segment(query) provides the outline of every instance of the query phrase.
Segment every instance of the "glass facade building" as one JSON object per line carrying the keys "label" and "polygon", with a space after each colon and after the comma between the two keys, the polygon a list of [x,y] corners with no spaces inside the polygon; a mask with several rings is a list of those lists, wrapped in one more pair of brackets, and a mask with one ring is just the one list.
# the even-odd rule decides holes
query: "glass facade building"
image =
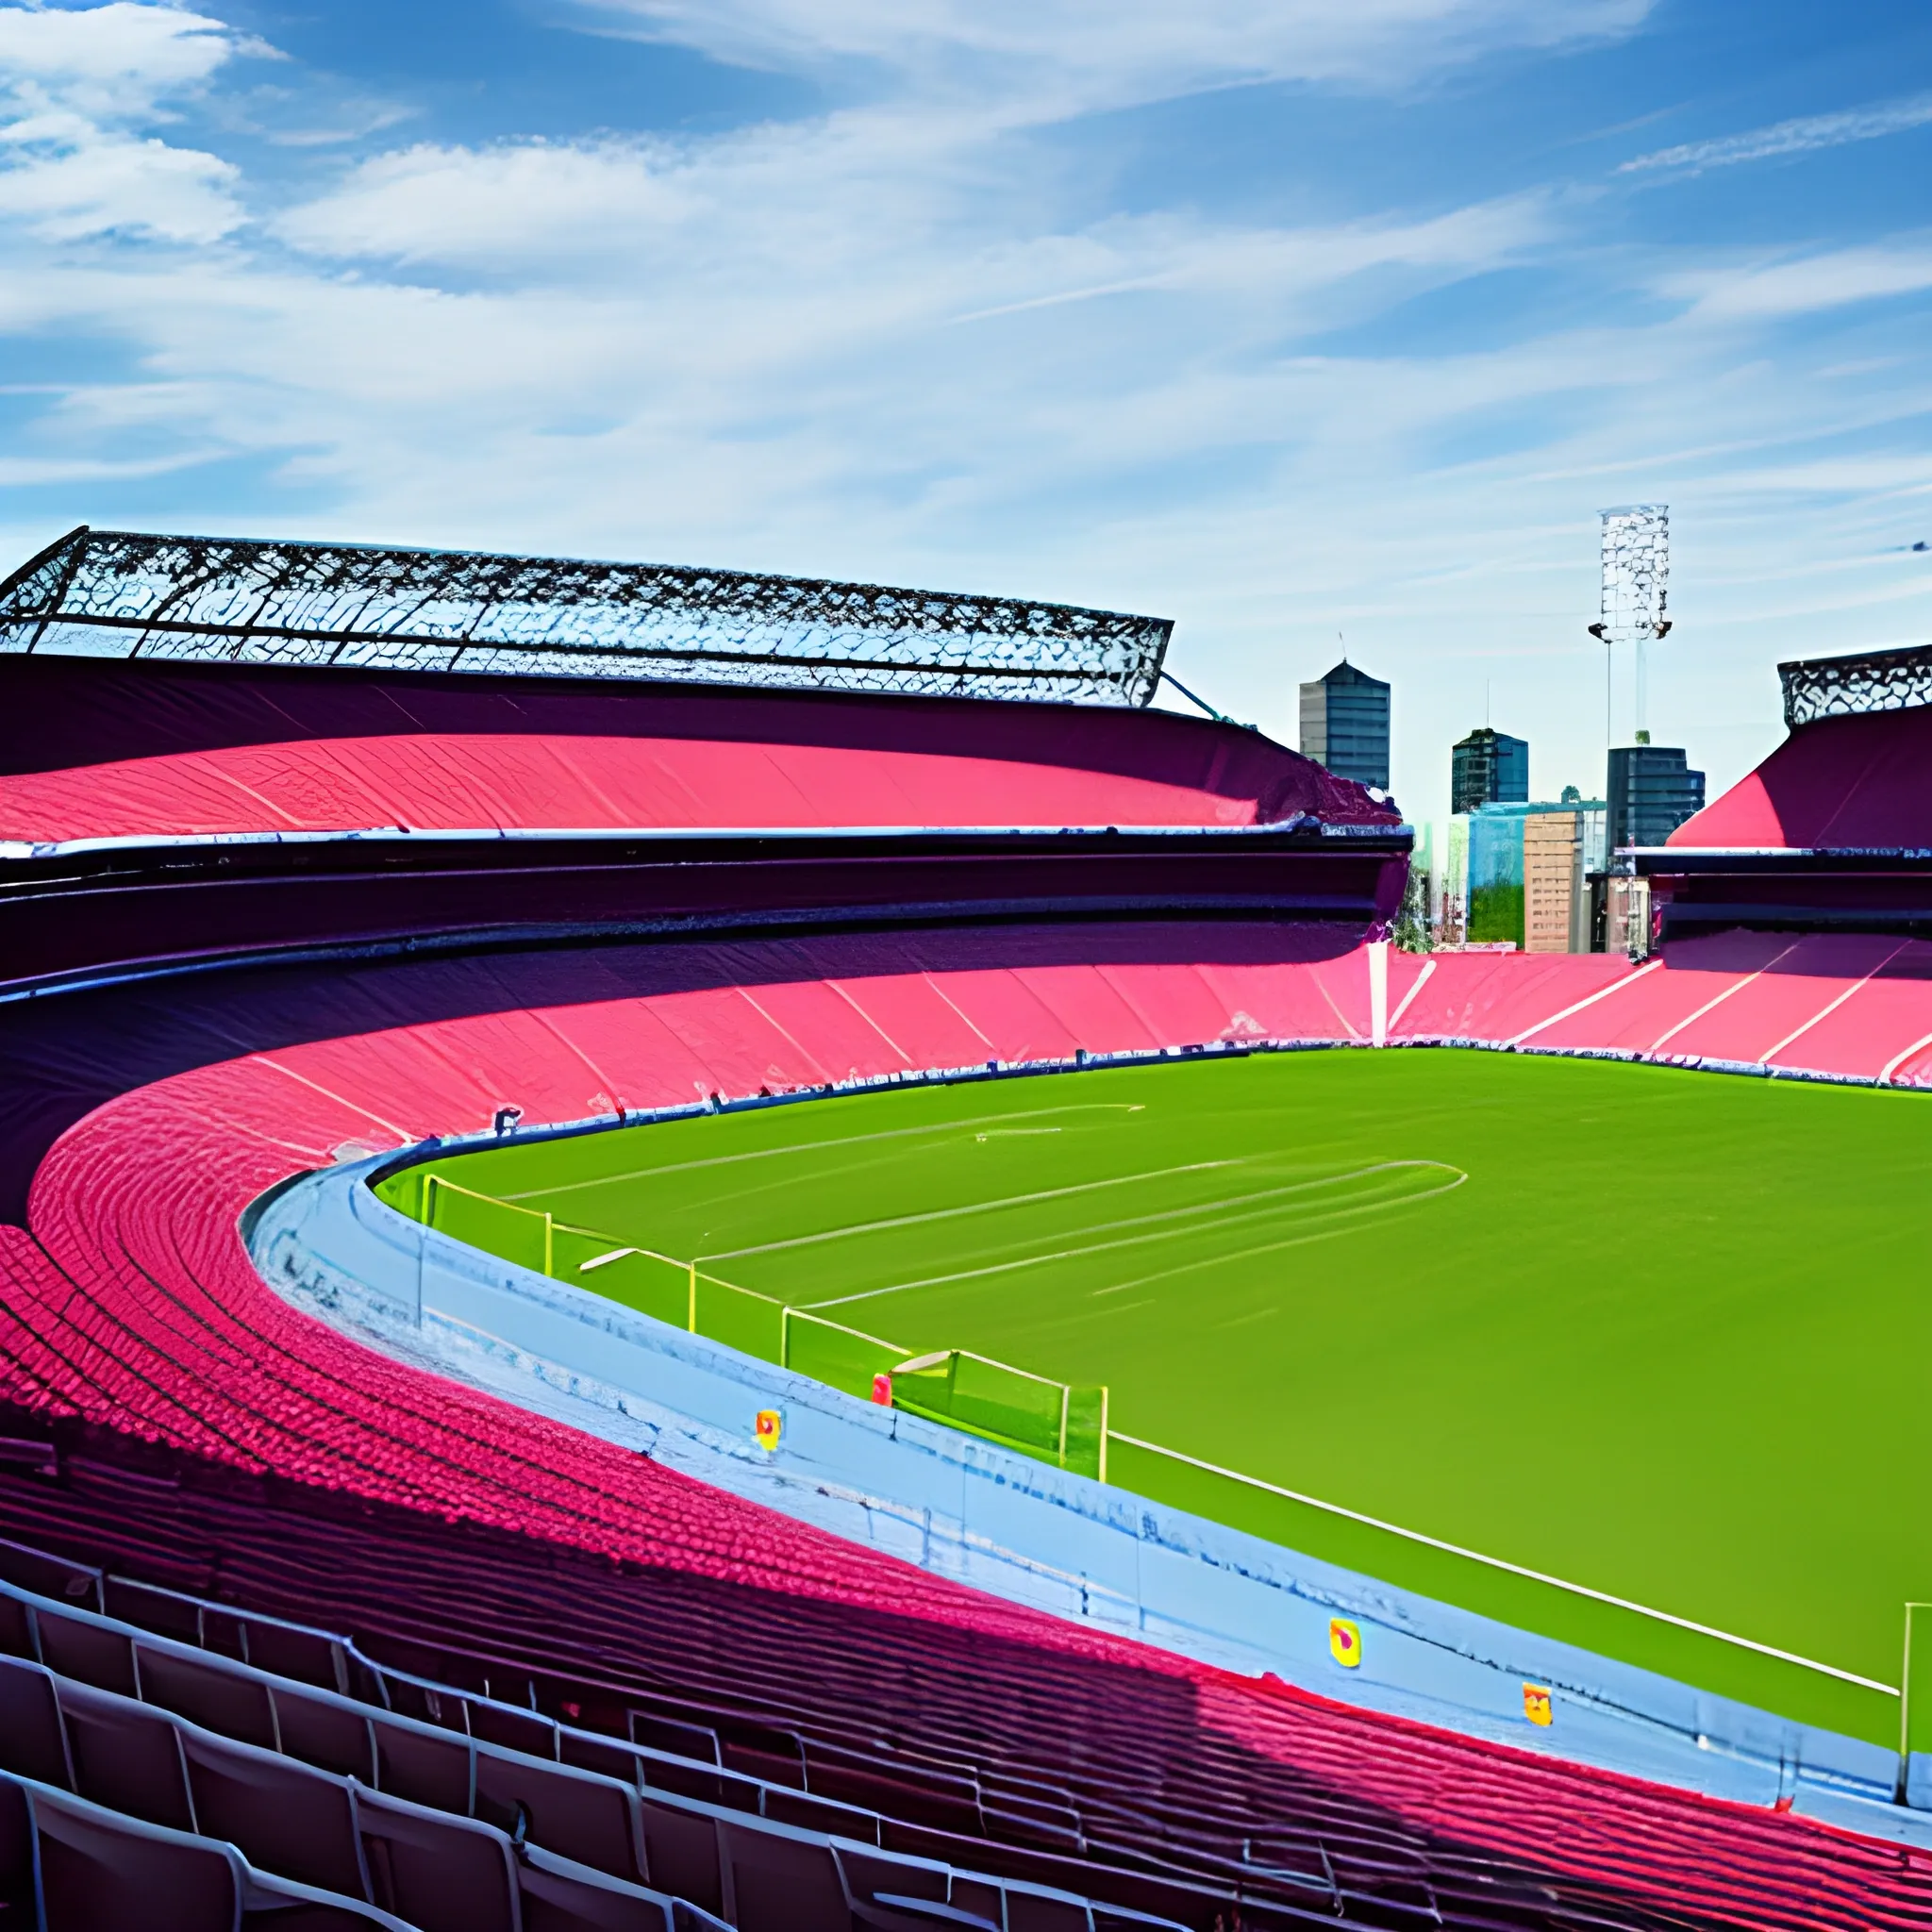
{"label": "glass facade building", "polygon": [[1391,738],[1391,686],[1342,660],[1321,679],[1300,685],[1300,750],[1336,774],[1386,791],[1390,783]]}
{"label": "glass facade building", "polygon": [[1528,742],[1485,726],[1470,734],[1452,748],[1451,813],[1465,813],[1492,803],[1526,803],[1529,796]]}
{"label": "glass facade building", "polygon": [[1446,943],[1511,943],[1528,952],[1588,952],[1591,943],[1588,874],[1604,867],[1607,813],[1604,801],[1571,797],[1558,802],[1490,803],[1450,820],[1443,893],[1442,939]]}
{"label": "glass facade building", "polygon": [[1611,749],[1608,755],[1608,841],[1611,849],[1661,846],[1672,832],[1705,805],[1705,773],[1688,768],[1685,749],[1641,744]]}

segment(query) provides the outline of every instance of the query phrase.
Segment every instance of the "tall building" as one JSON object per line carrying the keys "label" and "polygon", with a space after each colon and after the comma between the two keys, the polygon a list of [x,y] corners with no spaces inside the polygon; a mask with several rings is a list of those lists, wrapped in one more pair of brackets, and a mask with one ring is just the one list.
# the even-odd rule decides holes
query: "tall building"
{"label": "tall building", "polygon": [[1300,684],[1301,751],[1338,775],[1387,791],[1390,783],[1391,686],[1349,664],[1345,658],[1319,680]]}
{"label": "tall building", "polygon": [[1442,891],[1441,942],[1486,944],[1508,942],[1532,953],[1587,952],[1591,944],[1588,875],[1605,864],[1606,809],[1603,800],[1582,800],[1572,787],[1561,802],[1491,802],[1451,819]]}
{"label": "tall building", "polygon": [[1705,806],[1705,773],[1688,768],[1685,749],[1640,743],[1612,749],[1608,753],[1608,843],[1612,850],[1632,846],[1651,847],[1663,845],[1671,832]]}
{"label": "tall building", "polygon": [[1567,788],[1558,807],[1534,809],[1524,819],[1524,950],[1530,953],[1577,953],[1591,950],[1591,927],[1588,874],[1602,871],[1606,862],[1607,808],[1604,800],[1582,800],[1574,788]]}
{"label": "tall building", "polygon": [[1468,812],[1489,803],[1524,803],[1528,800],[1528,742],[1483,726],[1454,745],[1452,752],[1451,813]]}

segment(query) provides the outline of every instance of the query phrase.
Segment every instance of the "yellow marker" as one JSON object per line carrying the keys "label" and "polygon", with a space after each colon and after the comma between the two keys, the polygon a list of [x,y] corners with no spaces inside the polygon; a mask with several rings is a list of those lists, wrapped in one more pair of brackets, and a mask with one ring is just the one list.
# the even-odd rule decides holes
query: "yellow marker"
{"label": "yellow marker", "polygon": [[774,1451],[778,1444],[782,1429],[782,1412],[776,1409],[770,1408],[758,1411],[755,1424],[755,1434],[758,1444],[767,1452]]}
{"label": "yellow marker", "polygon": [[1343,1618],[1331,1618],[1328,1627],[1330,1653],[1339,1664],[1351,1669],[1357,1668],[1361,1660],[1361,1636],[1357,1623]]}
{"label": "yellow marker", "polygon": [[1526,1683],[1523,1687],[1524,1717],[1534,1725],[1548,1727],[1553,1724],[1552,1691],[1549,1688]]}

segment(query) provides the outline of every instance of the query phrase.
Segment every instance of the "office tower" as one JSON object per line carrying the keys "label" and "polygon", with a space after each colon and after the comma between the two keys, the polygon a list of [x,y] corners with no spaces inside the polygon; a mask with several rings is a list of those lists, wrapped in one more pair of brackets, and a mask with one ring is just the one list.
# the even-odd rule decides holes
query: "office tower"
{"label": "office tower", "polygon": [[1301,751],[1338,775],[1387,791],[1390,782],[1391,686],[1349,664],[1345,658],[1319,680],[1300,684]]}
{"label": "office tower", "polygon": [[1451,813],[1463,813],[1491,803],[1521,803],[1528,801],[1528,745],[1525,741],[1483,726],[1452,747]]}
{"label": "office tower", "polygon": [[1591,872],[1601,872],[1606,862],[1606,802],[1581,799],[1574,788],[1566,788],[1563,800],[1556,807],[1534,809],[1524,820],[1524,950],[1532,953],[1568,953],[1591,951],[1591,912],[1588,879]]}
{"label": "office tower", "polygon": [[1685,749],[1641,743],[1608,751],[1608,841],[1611,848],[1661,846],[1673,831],[1705,804],[1705,774],[1688,768]]}

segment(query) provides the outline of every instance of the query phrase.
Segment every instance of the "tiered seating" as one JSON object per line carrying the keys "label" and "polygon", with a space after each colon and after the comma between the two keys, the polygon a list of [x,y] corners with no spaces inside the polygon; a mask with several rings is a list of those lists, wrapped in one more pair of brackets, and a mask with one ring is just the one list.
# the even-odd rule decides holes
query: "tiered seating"
{"label": "tiered seating", "polygon": [[[242,1208],[274,1182],[338,1153],[487,1124],[494,1107],[515,1099],[531,1124],[664,1104],[698,1091],[741,1092],[995,1055],[1008,1061],[1258,1034],[1367,1038],[1371,1024],[1361,956],[1270,958],[1253,938],[1128,929],[1082,937],[1083,961],[1056,957],[1058,936],[970,935],[735,948],[719,958],[712,985],[667,989],[661,951],[542,965],[553,985],[575,970],[606,991],[636,976],[626,997],[517,1010],[517,961],[385,969],[379,979],[407,1002],[412,982],[459,1008],[479,981],[489,996],[478,1011],[366,1036],[268,1047],[125,1092],[70,1131],[40,1167],[31,1212],[37,1241],[8,1237],[5,1375],[14,1399],[142,1431],[215,1459],[522,1533],[738,1589],[781,1590],[798,1608],[897,1614],[928,1631],[970,1632],[995,1645],[1017,1681],[1046,1660],[1091,1653],[1088,1634],[969,1592],[679,1479],[627,1453],[365,1353],[282,1304],[257,1277],[235,1231]],[[1063,1763],[1027,1758],[1028,1722],[988,1727],[955,1709],[973,1744],[950,1755],[1011,1781],[994,1804],[1051,1830],[1071,1810],[1061,1840],[1144,1842],[1151,1816],[1176,1843],[1206,1836],[1198,1857],[1241,1862],[1240,1804],[1205,1827],[1201,1793],[1171,1787],[1172,1758],[1124,1824],[1108,1810],[1119,1775],[1097,1776],[1083,1796]],[[1367,1798],[1399,1821],[1428,1817],[1457,1840],[1513,1851],[1535,1814],[1525,1773],[1450,1773],[1409,1737],[1388,1733],[1387,1750],[1333,1771],[1346,1808]],[[1727,957],[1707,967],[1576,961],[1591,991],[1579,995],[1553,972],[1527,1005],[1501,1006],[1489,1024],[1535,1027],[1581,999],[1602,1017],[1661,979],[1673,994],[1658,1032],[1746,977],[1750,961]],[[812,1639],[846,1709],[863,1713],[882,1693],[870,1660],[854,1672],[825,1630]],[[1497,961],[1438,960],[1400,1022],[1460,981],[1468,1008]],[[1575,1875],[1634,1870],[1629,1848],[1598,1860],[1580,1836],[1555,1844],[1550,1856]],[[1108,1656],[1168,1685],[1212,1680],[1172,1658],[1113,1645]],[[208,1023],[228,1045],[246,1045],[251,1010],[231,987]],[[1245,1736],[1257,1698],[1213,1679],[1219,1720]],[[771,1697],[801,1666],[790,1637],[770,1652]],[[1391,961],[1391,1012],[1421,979],[1419,964]],[[28,1051],[72,1065],[45,1022]],[[1270,1744],[1307,1763],[1310,1739]],[[1068,1795],[1030,1797],[1028,1780]],[[809,961],[822,977],[784,977]],[[828,1720],[824,1741],[849,1741]]]}
{"label": "tiered seating", "polygon": [[[1176,1681],[1158,1654],[1090,1641],[1073,1653],[901,1617],[816,1606],[770,1590],[735,1591],[675,1573],[620,1578],[591,1563],[533,1565],[527,1548],[457,1530],[407,1536],[363,1510],[291,1520],[183,1487],[161,1502],[154,1482],[79,1464],[52,1491],[41,1477],[0,1488],[8,1521],[33,1509],[62,1537],[145,1546],[145,1561],[174,1568],[216,1550],[231,1591],[326,1607],[359,1632],[354,1644],[108,1579],[104,1602],[121,1615],[378,1702],[396,1715],[608,1772],[612,1740],[629,1746],[644,1790],[659,1787],[966,1870],[1034,1881],[1207,1926],[1189,1900],[1335,1911],[1364,1924],[1487,1924],[1651,1925],[1651,1910],[1769,1925],[1909,1924],[1932,1908],[1932,1872],[1902,1848],[1865,1843],[1791,1816],[1715,1804],[1491,1748],[1197,1668]],[[96,1602],[92,1574],[71,1565],[23,1571],[18,1554],[0,1554],[49,1601]]]}
{"label": "tiered seating", "polygon": [[[1455,1041],[1932,1080],[1924,948],[1840,940],[1699,941],[1657,961],[1391,957],[1378,1007],[1368,956],[1340,925],[1108,924],[838,934],[229,971],[1,1008],[0,1226],[0,1380],[25,1459],[0,1462],[0,1522],[207,1592],[192,1597],[17,1554],[0,1748],[0,1887],[63,1924],[113,1924],[110,1881],[182,1901],[180,1924],[693,1924],[700,1910],[753,1925],[1266,1924],[1310,1916],[1346,1925],[1903,1925],[1926,1922],[1932,1881],[1919,1854],[1383,1719],[1014,1608],[673,1475],[648,1460],[360,1350],[267,1291],[236,1231],[248,1203],[308,1166],[487,1125],[508,1104],[528,1127],[940,1069],[1260,1041]],[[758,693],[10,659],[31,729],[1,761],[0,835],[58,840],[349,830],[1074,824],[1241,826],[1309,809],[1361,825],[1383,816],[1360,793],[1250,734],[1141,715]],[[59,1489],[34,1457],[60,1418]],[[356,1639],[236,1608],[229,1592]]]}
{"label": "tiered seating", "polygon": [[12,657],[0,658],[8,716],[0,720],[0,839],[36,841],[372,829],[1062,825],[1227,825],[1281,821],[1307,809],[1333,823],[1391,818],[1357,788],[1250,731],[1161,712],[509,676],[457,676]]}
{"label": "tiered seating", "polygon": [[58,1786],[0,1774],[0,1910],[55,1932],[111,1932],[124,1926],[148,1932],[234,1932],[273,1923],[287,1932],[353,1932],[358,1926],[413,1932],[406,1922],[352,1899],[258,1871],[229,1843],[150,1824],[76,1798]]}
{"label": "tiered seating", "polygon": [[1916,1086],[1932,1080],[1932,943],[1879,934],[1735,932],[1679,941],[1641,965],[1602,956],[1446,956],[1391,963],[1391,1039],[1414,1042],[1461,1039],[1536,1051],[1598,1054]]}
{"label": "tiered seating", "polygon": [[1920,707],[1821,719],[1799,727],[1752,773],[1677,828],[1667,842],[1676,848],[1801,848],[1820,850],[1932,849],[1932,710]]}
{"label": "tiered seating", "polygon": [[[425,1932],[479,1932],[517,1926],[700,1926],[724,1921],[744,1932],[828,1932],[950,1924],[1077,1932],[1174,1922],[1014,1877],[975,1874],[889,1847],[880,1815],[556,1722],[375,1666],[341,1639],[216,1610],[249,1646],[359,1688],[360,1697],[225,1657],[142,1626],[189,1619],[205,1632],[210,1606],[112,1579],[107,1599],[148,1614],[134,1623],[15,1587],[0,1589],[0,1769],[58,1817],[70,1792],[111,1817],[233,1847],[247,1868],[360,1905],[373,1901]],[[1189,1888],[1113,1873],[1111,1888],[1186,1896]],[[14,1550],[10,1568],[64,1569]]]}

